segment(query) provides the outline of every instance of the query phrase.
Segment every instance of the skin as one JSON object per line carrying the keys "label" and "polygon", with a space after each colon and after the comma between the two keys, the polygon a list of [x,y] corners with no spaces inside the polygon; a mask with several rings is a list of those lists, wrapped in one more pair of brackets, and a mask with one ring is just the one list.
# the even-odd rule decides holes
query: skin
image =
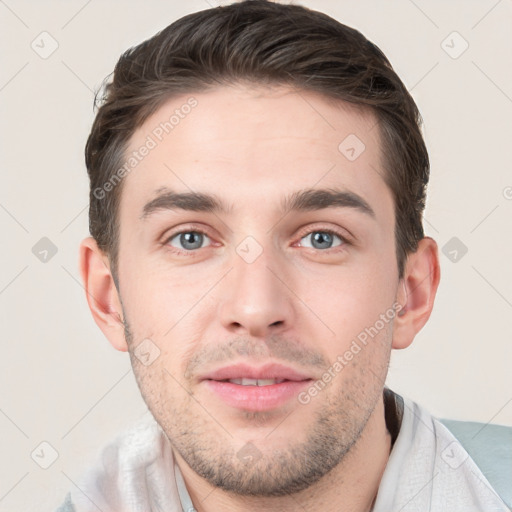
{"label": "skin", "polygon": [[[439,265],[436,241],[428,237],[421,240],[417,251],[408,257],[404,278],[399,281],[395,249],[393,197],[382,179],[383,170],[378,126],[373,115],[341,102],[334,104],[313,93],[278,87],[269,88],[235,85],[193,95],[199,103],[124,179],[120,205],[119,290],[115,287],[108,260],[91,237],[84,240],[79,253],[88,302],[97,323],[116,350],[128,350],[142,396],[172,444],[175,456],[197,511],[297,510],[298,503],[306,510],[370,510],[390,452],[390,436],[385,426],[382,394],[391,350],[406,348],[430,316],[439,280]],[[250,412],[224,404],[199,378],[208,371],[236,362],[283,363],[317,380],[351,345],[357,335],[372,325],[396,303],[405,312],[389,321],[307,405],[293,399],[270,411]],[[283,197],[304,188],[334,188],[348,190],[361,196],[374,211],[374,218],[355,208],[341,207],[302,212],[284,212],[279,208]],[[143,209],[164,187],[180,192],[201,192],[215,195],[230,207],[223,213],[160,209],[143,218]],[[192,95],[171,98],[134,133],[128,152],[138,149],[157,126]],[[349,161],[337,147],[350,134],[356,134],[366,148],[355,161]],[[148,337],[161,353],[151,365],[145,367],[134,354],[138,345]],[[199,230],[207,233],[200,248],[186,250],[176,234]],[[235,249],[250,236],[256,241],[248,250],[262,252],[249,264]],[[314,245],[312,233],[336,230],[342,238],[332,237],[332,247]],[[249,445],[256,455],[249,463],[237,455]]]}

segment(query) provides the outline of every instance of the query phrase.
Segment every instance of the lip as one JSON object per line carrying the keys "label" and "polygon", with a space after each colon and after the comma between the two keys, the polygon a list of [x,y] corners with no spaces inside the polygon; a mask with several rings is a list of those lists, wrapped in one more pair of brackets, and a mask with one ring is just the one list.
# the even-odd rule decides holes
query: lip
{"label": "lip", "polygon": [[[221,368],[208,373],[200,379],[210,392],[228,406],[247,411],[266,411],[279,408],[298,396],[300,392],[312,382],[312,377],[280,364],[269,364],[258,368],[244,364],[239,364]],[[243,385],[225,382],[230,379],[245,378],[253,379],[285,379],[284,382],[263,386]]]}
{"label": "lip", "polygon": [[311,379],[312,377],[284,365],[278,364],[268,364],[260,367],[256,367],[245,364],[237,364],[220,368],[212,371],[201,377],[201,380],[212,380],[219,381],[239,378],[262,379],[285,379],[289,381],[302,381]]}
{"label": "lip", "polygon": [[279,408],[293,399],[297,398],[299,394],[305,387],[309,386],[312,381],[310,379],[302,381],[285,381],[281,383],[264,386],[245,386],[222,381],[208,380],[203,381],[211,392],[229,406],[246,411],[267,411]]}

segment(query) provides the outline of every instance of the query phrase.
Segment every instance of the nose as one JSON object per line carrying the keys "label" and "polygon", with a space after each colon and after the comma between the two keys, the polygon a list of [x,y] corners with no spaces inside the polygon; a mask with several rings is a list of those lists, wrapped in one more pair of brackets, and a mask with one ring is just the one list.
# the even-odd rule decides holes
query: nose
{"label": "nose", "polygon": [[284,275],[279,269],[277,258],[269,256],[270,252],[265,249],[255,261],[249,262],[235,253],[233,259],[233,268],[223,281],[220,296],[220,319],[223,326],[229,331],[240,335],[245,334],[257,337],[263,337],[283,330],[292,325],[293,309],[291,287]]}

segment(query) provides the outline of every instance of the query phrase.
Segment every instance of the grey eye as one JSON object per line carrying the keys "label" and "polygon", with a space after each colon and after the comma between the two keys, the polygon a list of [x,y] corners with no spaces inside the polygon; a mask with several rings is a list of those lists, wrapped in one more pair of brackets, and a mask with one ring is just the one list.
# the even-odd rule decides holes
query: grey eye
{"label": "grey eye", "polygon": [[206,234],[195,231],[188,231],[174,235],[169,241],[170,245],[179,249],[190,250],[198,249],[203,247],[205,240],[209,239]]}
{"label": "grey eye", "polygon": [[[310,233],[301,239],[301,245],[307,247],[311,247],[317,249],[328,249],[333,247],[333,243],[334,239],[338,239],[340,241],[339,246],[344,241],[337,235],[328,231],[324,231],[318,230]],[[307,239],[311,239],[310,245],[303,245],[302,241]]]}

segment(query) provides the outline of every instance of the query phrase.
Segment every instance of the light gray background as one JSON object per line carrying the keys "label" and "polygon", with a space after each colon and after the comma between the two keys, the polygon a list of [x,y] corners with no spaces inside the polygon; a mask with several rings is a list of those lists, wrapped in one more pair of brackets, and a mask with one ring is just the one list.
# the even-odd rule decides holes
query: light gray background
{"label": "light gray background", "polygon": [[[0,70],[1,156],[0,220],[3,246],[0,273],[0,304],[2,332],[0,367],[0,511],[52,510],[95,456],[99,447],[145,412],[126,354],[115,352],[92,321],[79,279],[77,260],[79,242],[87,233],[88,185],[82,152],[93,118],[93,93],[107,74],[111,72],[121,52],[147,38],[182,15],[220,3],[211,1],[29,1],[0,0],[0,31],[4,37]],[[363,1],[305,0],[299,3],[325,12],[361,31],[385,52],[417,102],[425,122],[425,134],[431,157],[432,173],[425,219],[426,233],[437,240],[441,250],[454,236],[468,248],[467,254],[458,253],[455,262],[441,252],[442,279],[432,317],[409,349],[393,355],[388,384],[395,390],[419,402],[439,416],[512,425],[511,352],[512,298],[512,174],[510,168],[512,101],[512,4],[511,0],[451,1]],[[42,263],[31,250],[42,237],[48,237],[59,251]],[[43,59],[30,45],[42,53],[51,49],[52,40],[40,32],[47,31],[59,46],[53,54]],[[40,442],[47,441],[59,455],[47,470],[40,467],[52,461],[52,449]]]}

